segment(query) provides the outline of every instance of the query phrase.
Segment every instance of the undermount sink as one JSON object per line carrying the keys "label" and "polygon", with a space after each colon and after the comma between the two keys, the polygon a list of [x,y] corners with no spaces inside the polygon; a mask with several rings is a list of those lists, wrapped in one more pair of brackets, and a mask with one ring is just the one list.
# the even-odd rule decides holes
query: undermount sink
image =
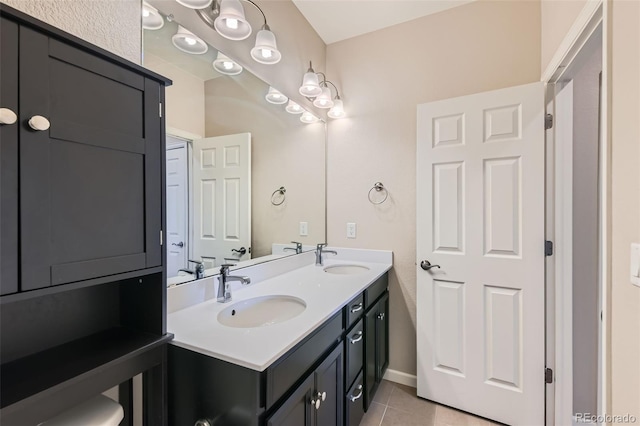
{"label": "undermount sink", "polygon": [[220,323],[226,326],[241,328],[248,328],[269,326],[278,323],[284,322],[297,316],[305,310],[307,306],[303,299],[291,296],[276,295],[253,298],[238,302],[226,308],[219,313],[217,318]]}
{"label": "undermount sink", "polygon": [[360,265],[349,265],[343,264],[341,265],[333,265],[325,267],[324,271],[328,273],[343,275],[349,275],[362,273],[368,271],[369,269],[368,267]]}

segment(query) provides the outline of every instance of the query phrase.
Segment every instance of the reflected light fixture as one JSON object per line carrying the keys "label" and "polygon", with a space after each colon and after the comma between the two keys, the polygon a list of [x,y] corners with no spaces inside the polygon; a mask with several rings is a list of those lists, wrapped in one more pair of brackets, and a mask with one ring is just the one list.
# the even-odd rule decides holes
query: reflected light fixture
{"label": "reflected light fixture", "polygon": [[329,108],[333,107],[334,103],[331,97],[331,92],[329,88],[326,84],[322,89],[321,93],[317,96],[313,102],[313,105],[319,108]]}
{"label": "reflected light fixture", "polygon": [[304,109],[298,104],[295,102],[291,100],[290,99],[287,106],[285,109],[288,113],[295,114],[299,114],[303,113]]}
{"label": "reflected light fixture", "polygon": [[308,98],[312,98],[317,96],[322,93],[322,89],[319,83],[318,74],[314,71],[312,67],[311,61],[308,70],[304,75],[302,84],[299,89],[299,93]]}
{"label": "reflected light fixture", "polygon": [[[314,72],[311,61],[308,71],[304,74],[302,84],[298,91],[308,99],[312,101],[314,106],[318,108],[330,108],[329,112],[327,113],[328,117],[335,119],[345,117],[344,107],[337,86],[332,82],[326,79],[325,73],[319,72]],[[336,93],[335,99],[332,98],[331,89],[329,85],[333,87]],[[320,75],[323,81],[318,80]]]}
{"label": "reflected light fixture", "polygon": [[334,101],[334,106],[329,110],[327,116],[333,119],[337,119],[345,117],[345,113],[343,105],[343,101],[341,100],[339,96],[338,95]]}
{"label": "reflected light fixture", "polygon": [[318,122],[319,120],[320,119],[308,111],[304,111],[300,117],[300,121],[306,124],[310,124]]}
{"label": "reflected light fixture", "polygon": [[172,38],[172,42],[176,48],[184,52],[192,54],[205,54],[208,50],[208,45],[201,39],[194,34],[187,30],[183,27],[179,25],[178,27],[178,31]]}
{"label": "reflected light fixture", "polygon": [[[213,0],[212,5],[195,11],[205,23],[216,30],[221,36],[231,40],[243,40],[249,37],[252,32],[252,28],[245,16],[245,12],[240,0]],[[282,56],[277,47],[275,34],[271,30],[267,22],[266,16],[260,7],[252,0],[243,0],[253,5],[261,13],[264,22],[260,30],[257,34],[255,44],[250,53],[252,58],[257,62],[268,65],[278,63]]]}
{"label": "reflected light fixture", "polygon": [[238,75],[243,71],[243,67],[238,64],[219,51],[216,58],[213,62],[213,66],[219,73],[227,75]]}
{"label": "reflected light fixture", "polygon": [[164,26],[164,19],[156,9],[147,3],[143,1],[142,14],[142,25],[144,29],[151,30],[158,30]]}
{"label": "reflected light fixture", "polygon": [[188,8],[195,9],[200,9],[205,8],[211,5],[213,1],[214,0],[176,0],[178,3]]}
{"label": "reflected light fixture", "polygon": [[266,100],[270,103],[274,104],[278,104],[278,105],[286,103],[289,99],[279,91],[276,89],[270,86],[268,92],[265,97]]}

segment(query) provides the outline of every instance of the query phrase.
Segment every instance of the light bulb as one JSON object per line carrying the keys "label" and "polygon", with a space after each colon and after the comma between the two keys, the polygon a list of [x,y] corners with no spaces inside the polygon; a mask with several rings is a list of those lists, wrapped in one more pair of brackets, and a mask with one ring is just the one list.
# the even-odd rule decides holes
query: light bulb
{"label": "light bulb", "polygon": [[229,70],[233,68],[233,63],[228,61],[224,61],[226,62],[223,62],[223,67],[228,70]]}
{"label": "light bulb", "polygon": [[142,15],[142,16],[146,18],[150,16],[150,11],[145,8],[143,8]]}
{"label": "light bulb", "polygon": [[231,29],[237,29],[238,27],[238,21],[237,19],[229,18],[225,21],[227,27]]}
{"label": "light bulb", "polygon": [[263,58],[271,58],[272,56],[272,51],[268,49],[261,49],[261,54]]}
{"label": "light bulb", "polygon": [[188,37],[185,37],[184,39],[187,44],[191,46],[195,45],[196,44],[196,40],[192,38]]}

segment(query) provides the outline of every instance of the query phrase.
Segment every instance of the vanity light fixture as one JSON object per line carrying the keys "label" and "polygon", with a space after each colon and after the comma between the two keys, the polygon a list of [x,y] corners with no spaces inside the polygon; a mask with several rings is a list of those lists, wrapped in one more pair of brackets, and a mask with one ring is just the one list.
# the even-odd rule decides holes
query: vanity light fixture
{"label": "vanity light fixture", "polygon": [[144,29],[151,30],[156,30],[161,29],[164,25],[164,20],[157,9],[145,2],[143,2],[142,13],[142,25]]}
{"label": "vanity light fixture", "polygon": [[270,103],[279,105],[287,102],[288,98],[276,89],[270,86],[268,92],[265,97],[266,100]]}
{"label": "vanity light fixture", "polygon": [[187,30],[183,27],[179,25],[178,31],[172,38],[172,42],[176,48],[184,52],[192,54],[205,54],[208,50],[208,45],[201,39],[194,34]]}
{"label": "vanity light fixture", "polygon": [[[325,74],[321,72],[315,72],[310,61],[309,70],[304,74],[302,84],[298,91],[308,99],[313,101],[313,105],[319,108],[329,108],[328,117],[335,119],[345,117],[344,107],[337,86],[326,78]],[[332,98],[331,90],[329,84],[333,87],[336,93],[335,98]],[[320,75],[323,81],[318,80]]]}
{"label": "vanity light fixture", "polygon": [[[245,16],[245,12],[240,0],[213,0],[213,3],[204,8],[197,9],[196,12],[201,18],[206,23],[217,31],[221,36],[231,40],[243,40],[249,37],[252,32],[252,28]],[[243,0],[253,5],[262,15],[264,22],[260,30],[257,34],[255,44],[250,53],[252,58],[256,61],[263,64],[274,64],[279,62],[282,56],[277,47],[275,34],[271,30],[267,23],[266,16],[260,7],[252,0]]]}
{"label": "vanity light fixture", "polygon": [[176,0],[178,3],[188,8],[195,9],[200,9],[208,7],[211,4],[213,0]]}
{"label": "vanity light fixture", "polygon": [[213,62],[213,66],[219,73],[227,75],[238,75],[243,71],[243,67],[238,64],[219,51],[216,58]]}
{"label": "vanity light fixture", "polygon": [[308,111],[304,111],[300,117],[300,121],[306,124],[310,124],[318,122],[319,120],[317,117]]}
{"label": "vanity light fixture", "polygon": [[334,103],[331,97],[331,93],[329,88],[325,85],[322,89],[321,93],[317,96],[313,102],[313,105],[319,108],[329,108],[333,107]]}
{"label": "vanity light fixture", "polygon": [[287,106],[285,109],[288,113],[295,114],[299,114],[303,113],[304,109],[298,104],[295,102],[291,100],[290,99]]}
{"label": "vanity light fixture", "polygon": [[343,102],[338,95],[336,98],[334,101],[334,106],[329,110],[327,114],[328,116],[329,117],[333,119],[337,119],[345,117],[345,113],[343,105]]}
{"label": "vanity light fixture", "polygon": [[322,93],[322,89],[319,83],[318,74],[314,71],[312,67],[311,61],[308,71],[304,74],[303,79],[302,85],[299,89],[299,93],[308,98],[314,98]]}

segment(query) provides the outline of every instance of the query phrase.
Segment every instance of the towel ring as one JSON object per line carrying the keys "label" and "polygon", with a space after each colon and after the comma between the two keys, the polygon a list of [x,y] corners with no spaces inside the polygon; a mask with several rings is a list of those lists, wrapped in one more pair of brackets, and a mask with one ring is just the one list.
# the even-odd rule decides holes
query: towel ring
{"label": "towel ring", "polygon": [[[388,191],[381,182],[376,182],[373,187],[369,190],[368,194],[368,198],[371,203],[375,205],[381,204],[385,202],[387,199],[389,194]],[[372,191],[374,191],[379,192],[384,191],[385,194],[383,199],[381,201],[375,202],[372,198]]]}
{"label": "towel ring", "polygon": [[[280,187],[280,188],[274,191],[271,196],[271,204],[275,206],[279,206],[279,205],[283,204],[286,198],[284,194],[285,194],[286,190],[284,187]],[[280,202],[274,201],[274,199],[277,199],[276,194],[280,194],[281,198]]]}

